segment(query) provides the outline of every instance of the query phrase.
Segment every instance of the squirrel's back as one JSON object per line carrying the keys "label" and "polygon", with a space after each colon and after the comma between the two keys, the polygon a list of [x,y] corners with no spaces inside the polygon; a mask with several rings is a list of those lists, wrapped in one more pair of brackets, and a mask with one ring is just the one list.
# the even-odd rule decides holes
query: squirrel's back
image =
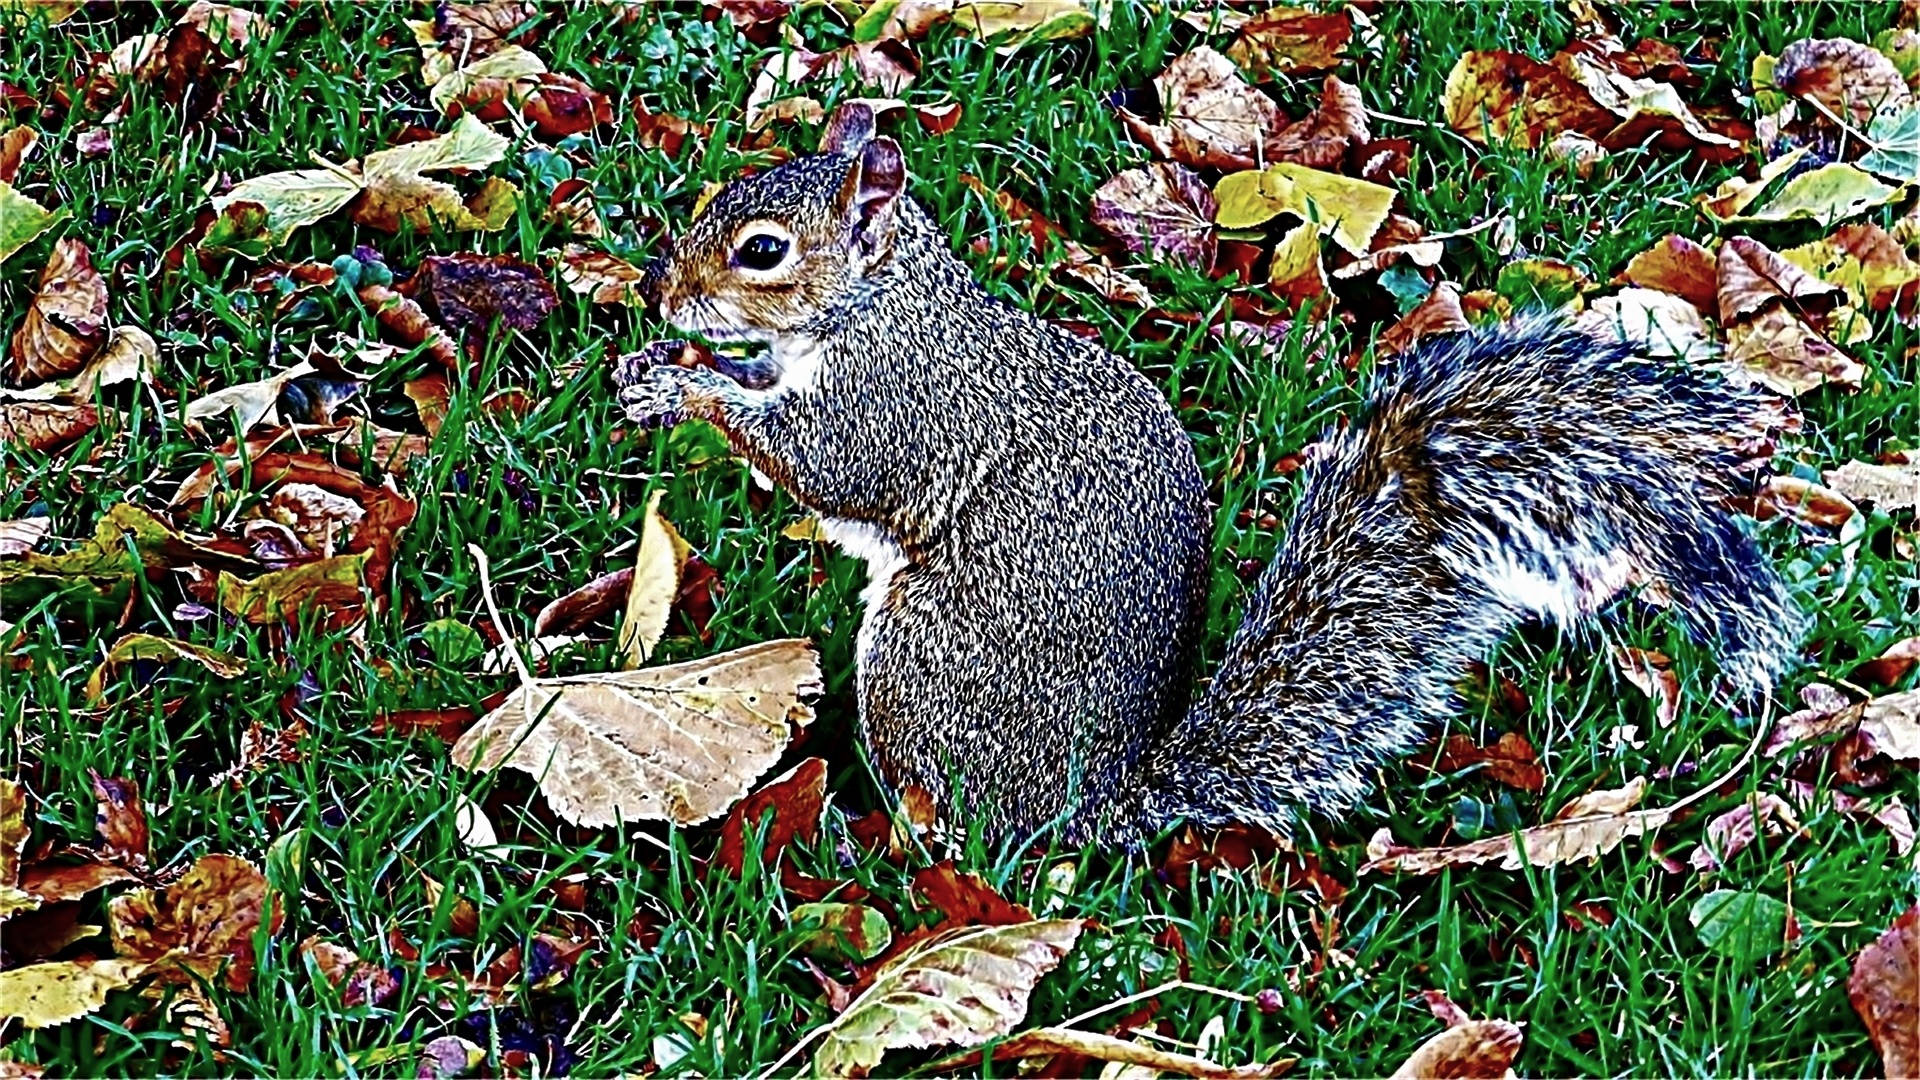
{"label": "squirrel's back", "polygon": [[1751,445],[1764,439],[1770,410],[1764,397],[1697,369],[1651,360],[1548,319],[1534,318],[1435,339],[1389,364],[1350,427],[1329,434],[1307,478],[1280,551],[1254,588],[1244,619],[1212,684],[1149,765],[1150,819],[1244,820],[1285,828],[1297,807],[1333,813],[1356,802],[1374,765],[1417,744],[1455,707],[1455,683],[1516,624],[1531,619],[1577,626],[1632,584],[1658,585],[1697,636],[1718,646],[1726,679],[1742,694],[1766,690],[1790,660],[1806,619],[1727,503]]}

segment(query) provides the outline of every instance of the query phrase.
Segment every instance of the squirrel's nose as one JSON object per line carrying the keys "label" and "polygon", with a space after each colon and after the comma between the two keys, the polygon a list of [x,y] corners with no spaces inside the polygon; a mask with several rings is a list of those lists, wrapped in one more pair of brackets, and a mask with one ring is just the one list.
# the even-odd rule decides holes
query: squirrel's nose
{"label": "squirrel's nose", "polygon": [[640,295],[650,308],[659,309],[661,288],[667,268],[667,257],[657,256],[646,261],[641,267],[641,277],[638,287]]}

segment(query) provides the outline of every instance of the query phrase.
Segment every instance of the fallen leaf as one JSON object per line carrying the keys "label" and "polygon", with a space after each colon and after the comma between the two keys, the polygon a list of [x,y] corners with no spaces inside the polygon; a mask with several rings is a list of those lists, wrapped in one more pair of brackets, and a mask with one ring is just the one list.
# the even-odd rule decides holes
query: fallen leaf
{"label": "fallen leaf", "polygon": [[1920,460],[1902,465],[1879,465],[1856,461],[1850,461],[1823,474],[1827,484],[1840,495],[1857,502],[1869,502],[1887,514],[1920,509]]}
{"label": "fallen leaf", "polygon": [[1673,809],[1613,812],[1584,812],[1518,831],[1517,836],[1500,835],[1457,846],[1423,849],[1388,847],[1376,855],[1370,847],[1370,859],[1360,871],[1432,874],[1450,868],[1479,865],[1498,861],[1500,870],[1515,870],[1523,865],[1544,866],[1581,860],[1594,860],[1619,846],[1624,840],[1657,830],[1671,819]]}
{"label": "fallen leaf", "polygon": [[[33,550],[51,529],[51,518],[46,516],[0,521],[0,558],[9,558],[25,554]],[[4,874],[0,874],[0,880],[4,880]]]}
{"label": "fallen leaf", "polygon": [[424,347],[424,355],[449,370],[457,370],[463,367],[459,346],[445,331],[431,320],[417,302],[385,285],[370,284],[359,287],[358,296],[375,314],[376,320],[384,331],[405,345]]}
{"label": "fallen leaf", "polygon": [[1280,110],[1274,101],[1242,80],[1231,59],[1204,45],[1175,59],[1153,80],[1161,102],[1162,124],[1153,126],[1122,112],[1129,126],[1145,131],[1151,148],[1177,162],[1200,167],[1253,168],[1270,133],[1282,127]]}
{"label": "fallen leaf", "polygon": [[1502,51],[1470,51],[1463,54],[1448,75],[1443,92],[1443,107],[1449,127],[1478,143],[1511,143],[1530,150],[1567,131],[1596,135],[1616,127],[1617,117],[1599,104],[1581,84],[1555,65],[1542,63],[1520,54]]}
{"label": "fallen leaf", "polygon": [[1795,167],[1809,152],[1807,147],[1799,147],[1761,166],[1756,179],[1749,181],[1737,176],[1725,180],[1714,192],[1701,196],[1698,201],[1707,215],[1721,222],[1733,220],[1748,206],[1760,197],[1774,181]]}
{"label": "fallen leaf", "polygon": [[1320,170],[1338,170],[1354,146],[1366,146],[1370,139],[1364,103],[1357,88],[1329,74],[1324,80],[1321,99],[1314,111],[1304,118],[1269,134],[1264,149],[1265,159],[1271,162],[1289,162]]}
{"label": "fallen leaf", "polygon": [[463,251],[451,256],[427,256],[400,292],[421,302],[431,319],[457,333],[479,334],[492,329],[496,319],[505,330],[533,330],[558,304],[557,294],[539,269],[509,256],[490,256]]}
{"label": "fallen leaf", "polygon": [[[510,141],[504,136],[493,132],[472,115],[462,116],[446,135],[368,154],[362,168],[365,196],[352,216],[357,223],[390,232],[399,232],[404,227],[425,231],[436,222],[447,228],[496,231],[503,227],[513,207],[510,201],[501,206],[499,194],[490,194],[485,188],[470,201],[463,201],[457,190],[444,182],[427,179],[423,173],[451,169],[484,170],[502,159]],[[493,181],[497,190],[505,181]]]}
{"label": "fallen leaf", "polygon": [[256,625],[298,624],[303,616],[312,616],[319,624],[338,629],[356,624],[364,618],[364,591],[370,583],[366,572],[374,554],[370,552],[329,557],[266,573],[246,581],[224,571],[218,577],[215,593],[222,610]]}
{"label": "fallen leaf", "polygon": [[254,934],[264,924],[270,937],[279,930],[283,913],[260,871],[247,860],[227,854],[201,855],[185,876],[161,892],[140,888],[113,899],[109,907],[109,929],[118,955],[150,965],[166,983],[190,984],[193,976],[211,980],[224,973],[223,984],[236,994],[249,990],[255,965]]}
{"label": "fallen leaf", "polygon": [[[1162,1049],[1142,1041],[1129,1041],[1112,1035],[1057,1027],[1043,1027],[1016,1034],[998,1043],[993,1054],[995,1061],[1019,1061],[1040,1058],[1101,1061],[1111,1063],[1097,1075],[1115,1080],[1137,1080],[1169,1073],[1209,1080],[1257,1080],[1285,1075],[1298,1060],[1283,1057],[1262,1065],[1228,1066],[1200,1056]],[[949,1069],[972,1069],[976,1063],[977,1053],[937,1065]]]}
{"label": "fallen leaf", "polygon": [[1769,793],[1757,793],[1741,805],[1710,820],[1702,843],[1690,856],[1689,863],[1697,870],[1706,871],[1718,869],[1729,859],[1752,844],[1763,830],[1768,836],[1778,836],[1787,828],[1799,830],[1801,826],[1791,805],[1777,795]]}
{"label": "fallen leaf", "polygon": [[1214,220],[1221,228],[1236,229],[1255,227],[1282,213],[1292,214],[1330,234],[1349,254],[1364,256],[1374,234],[1386,220],[1397,195],[1392,188],[1291,163],[1281,163],[1265,169],[1231,173],[1221,179],[1213,190],[1219,206]]}
{"label": "fallen leaf", "polygon": [[1714,951],[1737,957],[1754,958],[1778,952],[1785,946],[1788,909],[1784,903],[1763,893],[1731,890],[1715,890],[1699,898],[1689,911],[1689,918],[1704,945]]}
{"label": "fallen leaf", "polygon": [[1836,162],[1799,174],[1785,183],[1776,195],[1758,210],[1750,210],[1733,221],[1779,222],[1806,218],[1828,227],[1893,200],[1903,189],[1881,183],[1866,172],[1850,164]]}
{"label": "fallen leaf", "polygon": [[952,5],[951,21],[958,32],[991,43],[1001,55],[1010,55],[1030,43],[1088,36],[1101,22],[1086,0],[960,0]]}
{"label": "fallen leaf", "polygon": [[1916,299],[1920,299],[1920,264],[1908,258],[1901,243],[1875,224],[1857,223],[1844,226],[1829,237],[1780,252],[1781,257],[1825,281],[1846,290],[1849,304],[1875,311],[1899,310],[1903,315],[1914,310]]}
{"label": "fallen leaf", "polygon": [[1628,287],[1611,296],[1596,298],[1574,322],[1574,326],[1603,340],[1617,341],[1633,345],[1642,355],[1677,358],[1692,362],[1705,362],[1718,356],[1719,348],[1700,313],[1689,301],[1672,293],[1648,288]]}
{"label": "fallen leaf", "polygon": [[1891,927],[1857,955],[1847,985],[1848,997],[1865,1024],[1888,1077],[1920,1076],[1920,903],[1898,916]]}
{"label": "fallen leaf", "polygon": [[885,950],[892,941],[892,929],[883,913],[863,904],[821,902],[795,906],[790,915],[790,925],[797,935],[796,947],[803,953],[822,960],[852,962],[870,959]]}
{"label": "fallen leaf", "polygon": [[1691,239],[1670,234],[1649,249],[1635,256],[1616,280],[1680,296],[1699,310],[1700,314],[1717,317],[1719,312],[1719,274],[1716,254]]}
{"label": "fallen leaf", "polygon": [[761,865],[772,866],[790,844],[812,844],[818,837],[825,801],[826,762],[821,758],[807,758],[745,799],[735,803],[722,826],[713,865],[738,878],[743,874],[746,858],[747,838],[758,833],[765,821],[765,832],[760,850]]}
{"label": "fallen leaf", "polygon": [[96,705],[104,699],[106,686],[121,667],[138,662],[167,664],[187,660],[210,674],[223,679],[237,678],[246,672],[247,664],[240,658],[213,648],[144,633],[122,635],[87,680],[86,692],[89,702]]}
{"label": "fallen leaf", "polygon": [[1434,772],[1453,773],[1476,767],[1479,773],[1501,784],[1537,794],[1544,789],[1545,774],[1530,743],[1516,731],[1502,734],[1493,744],[1482,747],[1465,735],[1452,735],[1447,737],[1433,766]]}
{"label": "fallen leaf", "polygon": [[1573,303],[1592,282],[1583,271],[1563,261],[1550,259],[1521,259],[1501,266],[1494,290],[1517,307],[1532,307],[1555,310]]}
{"label": "fallen leaf", "polygon": [[1609,131],[1586,133],[1597,136],[1600,146],[1615,151],[1644,147],[1671,152],[1689,152],[1712,161],[1731,160],[1742,153],[1742,142],[1709,129],[1686,106],[1675,87],[1666,82],[1632,77],[1601,65],[1582,55],[1566,52],[1556,57],[1556,65],[1581,85],[1593,100],[1618,120]]}
{"label": "fallen leaf", "polygon": [[665,632],[673,602],[679,591],[681,560],[675,556],[677,535],[657,509],[664,491],[655,490],[643,519],[640,542],[624,606],[617,643],[627,670],[637,669],[649,658]]}
{"label": "fallen leaf", "polygon": [[301,942],[297,951],[310,960],[318,974],[340,994],[340,1004],[348,1008],[383,1005],[400,987],[399,980],[386,968],[363,960],[351,949],[331,943],[314,934]]}
{"label": "fallen leaf", "polygon": [[52,451],[75,441],[97,426],[100,418],[95,406],[45,402],[0,402],[0,444],[40,451]]}
{"label": "fallen leaf", "polygon": [[1322,260],[1320,230],[1311,222],[1304,222],[1289,231],[1277,242],[1269,265],[1268,284],[1276,296],[1296,312],[1305,311],[1314,316],[1319,315],[1332,295]]}
{"label": "fallen leaf", "polygon": [[15,401],[51,401],[91,403],[96,389],[135,380],[147,381],[158,362],[158,344],[144,330],[130,326],[116,326],[109,331],[105,345],[76,373],[68,378],[50,380],[25,389],[0,389],[0,399]]}
{"label": "fallen leaf", "polygon": [[1854,504],[1842,494],[1808,480],[1788,475],[1770,476],[1755,498],[1754,516],[1761,521],[1783,516],[1821,527],[1838,529],[1859,513]]}
{"label": "fallen leaf", "polygon": [[1614,654],[1617,666],[1625,677],[1656,703],[1656,722],[1662,729],[1671,728],[1677,719],[1680,693],[1677,675],[1670,669],[1671,659],[1662,653],[1630,647],[1615,647]]}
{"label": "fallen leaf", "polygon": [[1157,258],[1184,261],[1203,271],[1211,268],[1217,250],[1213,222],[1216,207],[1213,197],[1195,173],[1176,163],[1155,163],[1120,173],[1096,190],[1092,197],[1090,221],[1136,252],[1149,251]]}
{"label": "fallen leaf", "polygon": [[1782,50],[1773,67],[1772,84],[1780,90],[1818,103],[1829,112],[1864,128],[1879,108],[1896,109],[1913,102],[1913,96],[1892,60],[1871,46],[1845,38],[1797,40]]}
{"label": "fallen leaf", "polygon": [[28,156],[39,140],[38,132],[24,124],[0,132],[0,183],[11,184],[16,178],[24,159]]}
{"label": "fallen leaf", "polygon": [[71,215],[65,208],[49,211],[33,199],[19,193],[8,182],[0,181],[0,261],[5,260],[43,233]]}
{"label": "fallen leaf", "polygon": [[1920,689],[1871,698],[1866,702],[1860,718],[1859,730],[1874,751],[1902,761],[1920,760]]}
{"label": "fallen leaf", "polygon": [[62,239],[55,244],[23,323],[11,338],[6,376],[16,386],[74,374],[104,345],[107,335],[107,288],[105,280],[92,265],[87,245],[75,239]]}
{"label": "fallen leaf", "polygon": [[1717,262],[1717,303],[1719,321],[1728,326],[1760,313],[1773,304],[1783,304],[1805,317],[1815,317],[1835,309],[1845,300],[1844,290],[1821,281],[1759,242],[1747,237],[1733,237],[1723,243]]}
{"label": "fallen leaf", "polygon": [[1380,334],[1376,343],[1376,354],[1384,359],[1402,354],[1426,337],[1458,332],[1472,329],[1461,305],[1461,294],[1457,286],[1449,282],[1441,282],[1436,285],[1429,295],[1392,326]]}
{"label": "fallen leaf", "polygon": [[798,700],[821,689],[818,661],[807,642],[789,639],[751,646],[704,659],[635,671],[533,680],[469,729],[452,748],[453,760],[463,768],[487,772],[506,764],[534,776],[555,812],[573,824],[606,828],[622,821],[665,820],[688,826],[715,817],[741,798],[750,783],[786,749],[790,723],[809,724],[813,711]]}
{"label": "fallen leaf", "polygon": [[207,421],[220,419],[231,425],[232,431],[221,433],[243,435],[261,425],[279,425],[282,421],[278,411],[278,403],[287,386],[294,380],[316,373],[317,369],[309,362],[303,361],[265,379],[234,385],[207,394],[186,403],[183,422],[188,431],[198,435],[207,435]]}
{"label": "fallen leaf", "polygon": [[148,963],[119,959],[72,962],[47,962],[0,972],[0,1016],[20,1019],[28,1030],[56,1026],[89,1014],[105,1005],[109,992],[129,987],[148,967]]}
{"label": "fallen leaf", "polygon": [[1071,951],[1084,927],[1080,920],[1045,920],[995,927],[964,927],[936,935],[888,963],[876,974],[870,987],[838,1016],[815,1052],[814,1071],[827,1076],[861,1075],[877,1067],[888,1049],[958,1044],[969,1047],[1006,1034],[1024,1017],[1033,986]]}
{"label": "fallen leaf", "polygon": [[1344,10],[1313,11],[1275,6],[1248,19],[1239,26],[1237,37],[1226,47],[1226,56],[1249,73],[1254,82],[1267,82],[1276,75],[1295,75],[1331,69],[1342,63],[1352,35],[1352,22]]}
{"label": "fallen leaf", "polygon": [[1426,1040],[1390,1075],[1395,1080],[1413,1080],[1417,1078],[1488,1078],[1492,1080],[1512,1076],[1511,1064],[1520,1051],[1524,1038],[1519,1025],[1503,1020],[1481,1020],[1450,1027]]}
{"label": "fallen leaf", "polygon": [[1920,662],[1920,635],[1896,641],[1873,659],[1861,664],[1854,669],[1850,677],[1857,682],[1867,682],[1890,686],[1898,685]]}
{"label": "fallen leaf", "polygon": [[223,195],[211,197],[210,203],[216,213],[226,214],[238,205],[251,204],[261,206],[267,217],[267,233],[272,244],[284,244],[295,229],[314,224],[344,207],[362,191],[363,184],[359,177],[344,169],[308,169],[277,172],[241,181]]}
{"label": "fallen leaf", "polygon": [[1728,326],[1727,358],[1744,376],[1784,396],[1794,397],[1830,384],[1857,390],[1864,378],[1867,370],[1782,305],[1770,305],[1758,316]]}

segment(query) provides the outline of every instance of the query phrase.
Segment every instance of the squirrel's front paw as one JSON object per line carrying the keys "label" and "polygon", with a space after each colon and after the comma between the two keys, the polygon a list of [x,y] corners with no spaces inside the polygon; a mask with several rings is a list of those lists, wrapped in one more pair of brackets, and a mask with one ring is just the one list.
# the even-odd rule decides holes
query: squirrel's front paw
{"label": "squirrel's front paw", "polygon": [[670,339],[650,342],[640,350],[622,355],[615,360],[612,374],[615,384],[622,389],[640,382],[649,372],[659,368],[676,365],[678,360],[689,347],[689,342]]}
{"label": "squirrel's front paw", "polygon": [[654,367],[638,373],[633,379],[623,381],[618,397],[628,420],[646,427],[671,427],[684,418],[684,388],[679,377],[680,369],[669,367]]}

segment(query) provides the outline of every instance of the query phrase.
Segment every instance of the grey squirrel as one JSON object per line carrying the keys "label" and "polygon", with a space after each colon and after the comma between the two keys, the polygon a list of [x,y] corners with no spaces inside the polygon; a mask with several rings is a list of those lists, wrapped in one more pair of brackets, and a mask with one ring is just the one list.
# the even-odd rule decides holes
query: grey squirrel
{"label": "grey squirrel", "polygon": [[1449,715],[1464,670],[1525,619],[1579,624],[1634,581],[1658,580],[1695,633],[1719,645],[1728,679],[1747,692],[1767,689],[1791,659],[1805,616],[1725,505],[1739,442],[1764,410],[1756,394],[1692,370],[1661,365],[1548,320],[1477,329],[1430,342],[1393,362],[1308,474],[1279,554],[1259,579],[1220,668],[1189,708],[1209,576],[1210,509],[1190,441],[1157,388],[1121,358],[982,291],[929,215],[907,195],[901,147],[875,134],[872,112],[851,104],[831,117],[819,152],[730,183],[711,199],[648,277],[662,316],[688,334],[769,346],[763,358],[718,369],[666,363],[664,346],[622,358],[614,374],[627,415],[637,422],[711,421],[750,464],[819,515],[827,535],[870,567],[857,645],[859,717],[873,759],[890,785],[916,784],[943,798],[958,777],[966,822],[997,838],[1026,838],[1052,824],[1067,842],[1137,843],[1173,821],[1251,823],[1286,832],[1301,811],[1336,814],[1362,797],[1371,768],[1416,744]]}

